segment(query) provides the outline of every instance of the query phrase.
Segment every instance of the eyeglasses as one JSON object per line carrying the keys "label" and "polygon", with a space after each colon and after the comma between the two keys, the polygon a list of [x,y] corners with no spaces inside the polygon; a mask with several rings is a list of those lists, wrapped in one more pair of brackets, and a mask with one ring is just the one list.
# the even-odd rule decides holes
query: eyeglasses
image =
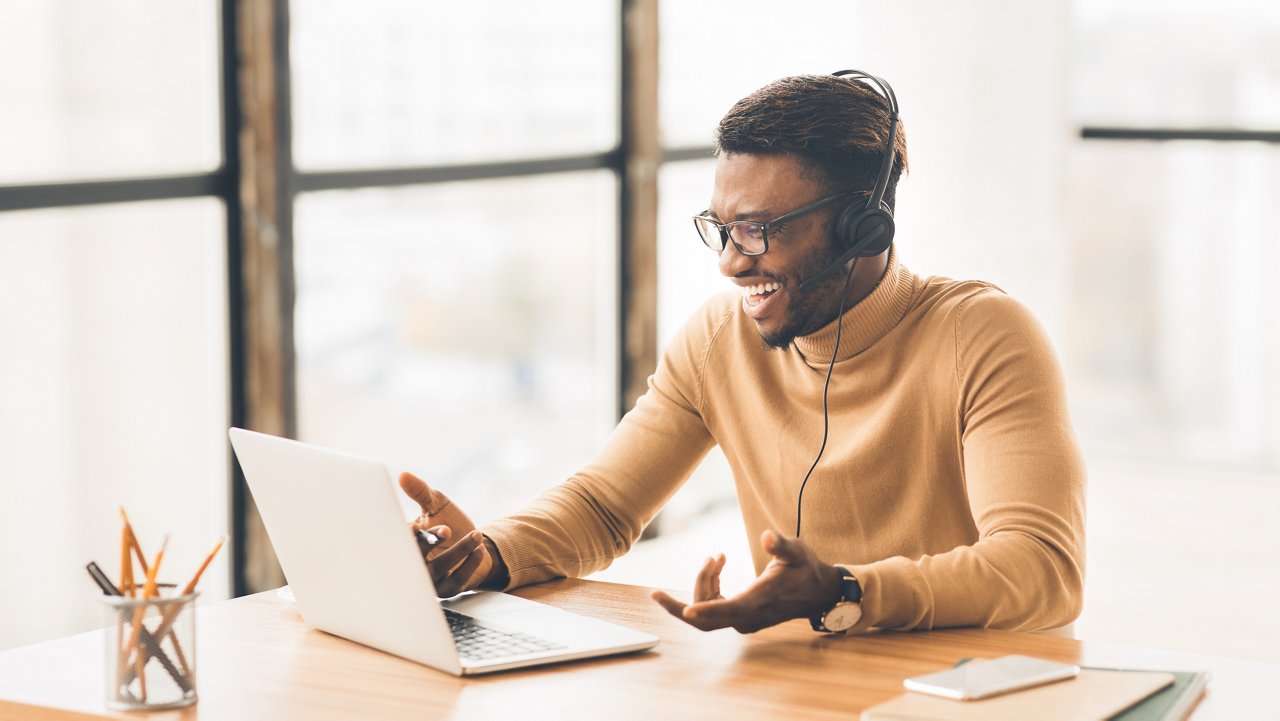
{"label": "eyeglasses", "polygon": [[734,221],[727,223],[720,223],[713,218],[708,210],[693,217],[694,224],[703,243],[709,248],[718,253],[722,252],[730,239],[741,254],[747,256],[763,255],[769,249],[769,234],[785,223],[813,212],[835,200],[855,194],[866,194],[861,191],[848,191],[823,198],[801,208],[764,223],[753,221]]}

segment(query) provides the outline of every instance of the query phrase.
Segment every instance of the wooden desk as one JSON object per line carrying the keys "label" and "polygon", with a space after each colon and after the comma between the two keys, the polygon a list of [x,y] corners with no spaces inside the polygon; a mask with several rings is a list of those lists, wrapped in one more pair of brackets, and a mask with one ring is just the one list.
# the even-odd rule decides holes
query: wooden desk
{"label": "wooden desk", "polygon": [[200,607],[197,622],[199,704],[188,709],[147,715],[107,711],[102,703],[102,633],[98,631],[0,653],[0,720],[117,718],[178,719],[454,719],[472,721],[509,718],[590,719],[855,719],[859,710],[900,693],[902,678],[948,667],[961,657],[1001,655],[1014,652],[1097,666],[1208,669],[1215,675],[1192,719],[1280,719],[1280,666],[1090,643],[1055,637],[997,631],[967,630],[841,638],[815,634],[800,620],[744,637],[729,629],[705,634],[673,619],[648,599],[648,588],[585,581],[561,580],[519,590],[519,595],[645,630],[663,639],[655,650],[639,654],[461,680],[305,627],[293,606],[271,592]]}

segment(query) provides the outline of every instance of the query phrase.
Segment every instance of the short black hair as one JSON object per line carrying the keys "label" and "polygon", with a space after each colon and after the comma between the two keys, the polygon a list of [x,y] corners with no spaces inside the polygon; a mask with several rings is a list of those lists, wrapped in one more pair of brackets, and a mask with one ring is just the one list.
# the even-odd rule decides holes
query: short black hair
{"label": "short black hair", "polygon": [[[831,193],[852,190],[872,191],[878,175],[889,136],[889,107],[883,96],[861,81],[829,75],[804,75],[783,78],[761,88],[736,103],[721,120],[715,132],[716,154],[788,154],[799,158],[816,172],[817,178]],[[897,181],[908,168],[905,135],[900,119],[895,144],[896,153],[884,199],[890,208],[894,207]]]}

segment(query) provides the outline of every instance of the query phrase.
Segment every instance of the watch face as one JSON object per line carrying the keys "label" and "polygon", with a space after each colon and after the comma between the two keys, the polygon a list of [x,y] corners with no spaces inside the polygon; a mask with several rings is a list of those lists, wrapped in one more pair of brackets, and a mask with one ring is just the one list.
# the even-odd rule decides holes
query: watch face
{"label": "watch face", "polygon": [[862,614],[861,606],[857,604],[844,602],[836,605],[823,616],[822,625],[830,631],[835,632],[845,631],[857,624]]}

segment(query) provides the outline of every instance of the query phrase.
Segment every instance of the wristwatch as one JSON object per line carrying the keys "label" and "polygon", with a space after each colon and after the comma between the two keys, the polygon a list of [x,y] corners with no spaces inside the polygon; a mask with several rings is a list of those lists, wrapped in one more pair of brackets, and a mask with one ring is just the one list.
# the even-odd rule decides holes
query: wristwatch
{"label": "wristwatch", "polygon": [[861,601],[862,590],[859,582],[847,568],[837,566],[843,577],[841,584],[841,595],[836,604],[824,612],[810,618],[811,626],[815,631],[833,633],[846,631],[858,623],[862,615]]}

